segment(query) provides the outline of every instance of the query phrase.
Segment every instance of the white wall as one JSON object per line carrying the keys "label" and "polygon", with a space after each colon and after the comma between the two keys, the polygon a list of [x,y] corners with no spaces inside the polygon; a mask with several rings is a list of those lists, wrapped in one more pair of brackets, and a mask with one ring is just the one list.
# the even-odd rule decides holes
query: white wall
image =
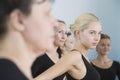
{"label": "white wall", "polygon": [[[120,29],[120,0],[56,0],[54,4],[53,5],[53,15],[57,18],[65,21],[66,22],[68,27],[69,27],[69,25],[73,23],[76,18],[81,14],[85,12],[91,12],[93,13],[101,19],[103,28],[103,32],[110,35],[112,43],[112,50],[110,56],[109,54],[110,58],[111,58],[120,62],[120,33],[119,31]],[[89,51],[89,55],[90,59],[92,59],[96,56],[95,51]]]}

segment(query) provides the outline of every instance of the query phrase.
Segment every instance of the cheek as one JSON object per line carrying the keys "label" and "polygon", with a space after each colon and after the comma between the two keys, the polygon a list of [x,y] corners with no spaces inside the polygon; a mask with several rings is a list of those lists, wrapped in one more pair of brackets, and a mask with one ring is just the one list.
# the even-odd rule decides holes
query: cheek
{"label": "cheek", "polygon": [[66,44],[66,47],[68,47],[70,46],[70,44],[66,42],[65,46]]}
{"label": "cheek", "polygon": [[72,43],[71,45],[73,48],[74,44],[74,43]]}
{"label": "cheek", "polygon": [[[51,32],[52,31],[48,31],[51,29],[47,30],[46,28],[42,27],[43,25],[31,23],[32,24],[28,25],[30,27],[27,27],[26,32],[26,33],[30,38],[31,36],[32,41],[34,38],[35,42],[39,42],[42,43],[40,42],[45,43],[46,40],[46,43],[48,39],[49,41],[49,39],[51,35],[50,36]],[[34,25],[34,26],[33,27],[33,25]]]}
{"label": "cheek", "polygon": [[105,49],[102,47],[100,47],[98,48],[99,52],[101,52]]}
{"label": "cheek", "polygon": [[56,37],[56,38],[58,41],[61,40],[61,35],[59,33]]}
{"label": "cheek", "polygon": [[68,47],[71,48],[74,46],[71,44],[69,44]]}
{"label": "cheek", "polygon": [[55,42],[59,40],[57,33],[55,36]]}
{"label": "cheek", "polygon": [[58,44],[59,42],[59,37],[57,36],[55,36],[55,41],[54,39],[55,44]]}
{"label": "cheek", "polygon": [[89,43],[91,39],[87,36],[84,36],[82,40],[84,43]]}
{"label": "cheek", "polygon": [[87,44],[92,45],[93,41],[93,37],[91,36],[92,37],[86,36],[85,40]]}
{"label": "cheek", "polygon": [[38,19],[32,18],[31,17],[25,21],[24,22],[25,29],[23,33],[23,35],[24,35],[26,40],[31,44],[34,46],[38,46],[40,48],[48,48],[50,44],[51,47],[53,43],[53,37],[54,33],[53,28],[50,24],[50,22],[46,21],[48,22],[42,21],[41,23]]}
{"label": "cheek", "polygon": [[55,37],[54,43],[57,44],[58,42],[58,41]]}

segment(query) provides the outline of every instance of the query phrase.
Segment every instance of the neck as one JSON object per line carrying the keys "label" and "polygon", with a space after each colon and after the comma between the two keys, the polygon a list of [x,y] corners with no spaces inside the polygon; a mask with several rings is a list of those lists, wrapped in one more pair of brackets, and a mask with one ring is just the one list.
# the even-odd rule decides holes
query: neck
{"label": "neck", "polygon": [[56,53],[56,52],[58,48],[59,47],[54,45],[54,47],[48,51],[46,52],[49,53]]}
{"label": "neck", "polygon": [[57,52],[57,48],[59,47],[53,47],[55,48],[51,50],[46,53],[53,62],[55,63],[59,60],[59,56]]}
{"label": "neck", "polygon": [[80,42],[76,42],[73,48],[74,49],[78,50],[82,55],[87,56],[88,49],[86,47],[85,49],[85,45],[84,47]]}
{"label": "neck", "polygon": [[[30,68],[32,67],[30,67],[37,56],[38,55],[35,55],[33,51],[30,49],[29,48],[25,42],[22,36],[18,33],[14,33],[16,32],[12,33],[6,36],[6,37],[0,44],[1,45],[0,50],[0,57],[9,59],[14,62],[25,75],[29,78],[31,78],[31,74],[30,70],[31,70]],[[26,62],[27,60],[27,64]]]}
{"label": "neck", "polygon": [[110,60],[107,55],[99,55],[99,53],[97,59],[102,62],[106,62]]}

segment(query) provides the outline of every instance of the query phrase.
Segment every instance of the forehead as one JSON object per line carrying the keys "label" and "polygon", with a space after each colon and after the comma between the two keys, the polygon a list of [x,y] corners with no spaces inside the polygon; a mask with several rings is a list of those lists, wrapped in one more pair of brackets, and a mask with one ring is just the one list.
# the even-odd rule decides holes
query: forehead
{"label": "forehead", "polygon": [[110,43],[110,40],[106,38],[107,39],[102,39],[101,38],[100,43]]}
{"label": "forehead", "polygon": [[66,26],[64,23],[60,22],[58,22],[58,26]]}
{"label": "forehead", "polygon": [[63,23],[59,22],[57,27],[56,28],[57,30],[62,29],[62,30],[66,30],[66,25]]}
{"label": "forehead", "polygon": [[97,32],[102,31],[101,23],[97,21],[98,22],[91,22],[88,26],[87,30],[90,30],[97,31],[99,31]]}

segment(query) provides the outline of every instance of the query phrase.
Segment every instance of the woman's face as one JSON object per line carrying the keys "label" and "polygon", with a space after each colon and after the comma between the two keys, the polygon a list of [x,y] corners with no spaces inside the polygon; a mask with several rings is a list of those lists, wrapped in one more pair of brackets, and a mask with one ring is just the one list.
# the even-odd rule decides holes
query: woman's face
{"label": "woman's face", "polygon": [[75,40],[74,42],[74,38],[71,34],[70,36],[68,36],[66,40],[64,45],[67,51],[69,51],[73,49],[74,44]]}
{"label": "woman's face", "polygon": [[23,34],[24,37],[26,41],[29,45],[29,46],[34,47],[34,48],[39,50],[44,51],[51,48],[52,46],[53,48],[54,34],[54,28],[57,24],[57,22],[51,15],[51,4],[49,0],[47,0],[43,3],[39,3],[40,0],[34,0],[36,1],[32,4],[31,11],[31,12],[29,16],[25,17],[24,22],[25,30]]}
{"label": "woman's face", "polygon": [[66,27],[67,26],[63,23],[59,22],[58,26],[56,27],[55,34],[55,41],[54,42],[55,46],[59,46],[57,47],[62,46],[63,46],[67,37],[66,32],[67,34],[66,30],[67,32]]}
{"label": "woman's face", "polygon": [[110,53],[111,47],[111,43],[109,39],[101,39],[99,43],[98,44],[96,49],[98,53],[102,55],[106,55]]}
{"label": "woman's face", "polygon": [[102,30],[101,31],[101,26],[100,22],[92,22],[88,25],[88,29],[87,27],[83,32],[80,32],[80,40],[84,47],[88,49],[92,49],[96,48],[97,45],[100,39],[101,32]]}

